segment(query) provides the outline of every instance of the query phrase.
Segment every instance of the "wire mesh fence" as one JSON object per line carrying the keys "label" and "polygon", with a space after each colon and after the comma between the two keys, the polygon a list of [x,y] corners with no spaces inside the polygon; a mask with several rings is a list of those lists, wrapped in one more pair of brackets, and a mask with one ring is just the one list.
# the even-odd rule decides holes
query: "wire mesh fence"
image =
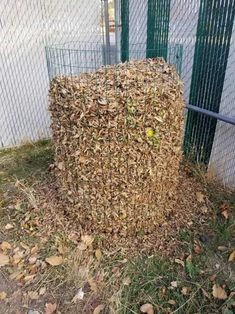
{"label": "wire mesh fence", "polygon": [[[35,0],[15,2],[3,0],[0,4],[0,26],[3,39],[0,44],[1,87],[0,100],[0,119],[1,127],[0,138],[2,147],[17,145],[26,140],[34,140],[50,136],[49,126],[51,122],[47,111],[48,103],[48,81],[57,75],[73,76],[92,71],[102,66],[130,60],[160,57],[165,58],[170,64],[174,64],[184,83],[184,98],[186,103],[221,114],[229,118],[234,118],[235,78],[235,32],[234,28],[235,0],[115,0],[111,10],[114,8],[115,22],[107,33],[108,14],[104,9],[109,4],[107,0],[78,1],[72,0]],[[230,186],[235,187],[235,155],[233,139],[235,135],[235,127],[204,114],[189,110],[186,114],[184,152],[196,161],[208,164],[222,181]]]}
{"label": "wire mesh fence", "polygon": [[49,129],[50,121],[48,111],[48,90],[49,86],[45,53],[45,46],[51,44],[58,44],[62,42],[75,41],[81,40],[102,42],[101,29],[101,4],[99,0],[92,0],[87,2],[74,0],[24,0],[20,1],[10,0],[2,0],[0,3],[0,32],[1,36],[0,51],[0,66],[1,70],[0,79],[0,122],[1,126],[0,139],[0,145],[4,147],[18,145],[23,142],[29,140],[36,140],[40,138],[49,136]]}

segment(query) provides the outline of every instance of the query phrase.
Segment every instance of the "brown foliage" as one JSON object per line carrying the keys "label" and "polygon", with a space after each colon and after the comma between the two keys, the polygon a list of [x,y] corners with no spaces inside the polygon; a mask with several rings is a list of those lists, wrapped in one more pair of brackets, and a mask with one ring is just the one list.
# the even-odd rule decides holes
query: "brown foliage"
{"label": "brown foliage", "polygon": [[51,83],[50,93],[53,137],[55,146],[55,170],[62,195],[70,202],[77,219],[84,230],[92,232],[118,233],[124,236],[138,232],[146,234],[152,232],[158,224],[162,222],[164,215],[174,208],[181,152],[183,113],[182,85],[174,68],[165,63],[162,59],[140,61],[132,61],[99,69],[94,73],[83,74],[78,77],[57,77]]}

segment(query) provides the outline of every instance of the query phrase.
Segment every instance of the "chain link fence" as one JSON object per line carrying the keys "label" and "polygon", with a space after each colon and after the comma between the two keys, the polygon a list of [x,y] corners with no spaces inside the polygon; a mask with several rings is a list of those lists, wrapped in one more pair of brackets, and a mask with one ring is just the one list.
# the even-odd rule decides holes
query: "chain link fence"
{"label": "chain link fence", "polygon": [[0,3],[0,32],[1,36],[0,51],[0,66],[1,70],[0,79],[0,122],[1,126],[0,137],[0,145],[3,147],[18,145],[26,141],[32,141],[50,136],[49,126],[50,122],[48,111],[48,78],[47,65],[45,55],[45,46],[67,42],[87,41],[94,42],[102,42],[101,21],[101,5],[100,0],[91,0],[87,1],[77,0],[23,0],[19,1],[11,0],[2,0]]}
{"label": "chain link fence", "polygon": [[[34,0],[26,1],[2,0],[0,4],[0,30],[2,40],[0,44],[1,89],[0,98],[0,121],[1,125],[0,142],[2,147],[18,145],[27,140],[35,140],[50,136],[49,126],[51,122],[47,111],[48,103],[48,81],[57,75],[77,75],[94,70],[105,64],[149,57],[163,57],[170,63],[175,65],[184,83],[184,96],[186,104],[193,105],[186,113],[184,152],[195,161],[208,164],[211,170],[224,184],[235,187],[235,126],[210,116],[210,112],[218,113],[220,118],[234,122],[235,108],[234,102],[235,94],[234,84],[235,80],[235,32],[234,28],[235,0],[113,0],[92,0],[88,1],[76,0]],[[105,10],[108,6],[108,2],[115,20],[108,33],[108,14]],[[208,111],[206,115],[192,110],[193,106]]]}

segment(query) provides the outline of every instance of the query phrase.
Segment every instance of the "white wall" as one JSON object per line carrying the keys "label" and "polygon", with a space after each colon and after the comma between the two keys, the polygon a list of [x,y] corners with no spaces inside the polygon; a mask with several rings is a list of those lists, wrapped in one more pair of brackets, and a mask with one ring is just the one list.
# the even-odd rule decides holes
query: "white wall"
{"label": "white wall", "polygon": [[71,41],[100,41],[100,0],[91,0],[87,1],[81,0],[0,0],[0,58],[0,146],[10,146],[17,145],[27,140],[36,140],[40,138],[49,136],[49,115],[47,110],[48,104],[48,78],[45,54],[45,44],[56,44]]}
{"label": "white wall", "polygon": [[198,19],[200,4],[200,0],[175,0],[171,2],[170,20],[169,31],[169,46],[174,47],[175,44],[181,44],[183,49],[182,62],[182,70],[181,77],[184,83],[184,96],[187,103],[189,100],[189,96],[193,64],[193,59],[195,48],[197,27]]}
{"label": "white wall", "polygon": [[146,0],[129,0],[129,55],[130,59],[141,59],[146,57],[146,51],[147,31],[147,17],[148,1]]}
{"label": "white wall", "polygon": [[[225,185],[235,188],[235,126],[222,122],[218,122],[217,124],[215,136],[209,165],[211,170],[221,182]],[[235,25],[234,23],[229,55],[228,60],[222,96],[220,107],[220,113],[226,116],[231,117],[235,117],[235,51]]]}

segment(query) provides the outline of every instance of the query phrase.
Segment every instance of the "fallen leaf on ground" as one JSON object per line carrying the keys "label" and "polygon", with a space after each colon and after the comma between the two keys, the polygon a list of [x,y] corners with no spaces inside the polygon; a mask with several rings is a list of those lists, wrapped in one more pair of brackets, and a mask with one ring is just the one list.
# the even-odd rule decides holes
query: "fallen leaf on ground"
{"label": "fallen leaf on ground", "polygon": [[215,281],[215,280],[217,276],[215,273],[213,276],[212,274],[209,278],[209,279],[211,282]]}
{"label": "fallen leaf on ground", "polygon": [[9,265],[9,257],[7,255],[3,254],[0,253],[0,267],[3,266],[7,265],[8,263]]}
{"label": "fallen leaf on ground", "polygon": [[171,305],[176,305],[176,302],[175,301],[171,299],[172,300],[170,300],[167,302]]}
{"label": "fallen leaf on ground", "polygon": [[184,267],[185,266],[184,261],[181,260],[177,258],[173,261],[175,261],[175,263],[182,265]]}
{"label": "fallen leaf on ground", "polygon": [[87,245],[83,242],[79,242],[77,246],[77,248],[81,251],[83,251],[87,249]]}
{"label": "fallen leaf on ground", "polygon": [[146,303],[148,304],[145,304],[140,307],[140,311],[143,313],[150,314],[154,314],[154,309],[152,304]]}
{"label": "fallen leaf on ground", "polygon": [[8,250],[12,248],[10,243],[6,242],[7,241],[3,241],[0,246],[0,248],[4,251]]}
{"label": "fallen leaf on ground", "polygon": [[45,310],[45,314],[51,314],[55,312],[56,311],[57,305],[56,303],[52,304],[53,303],[46,303]]}
{"label": "fallen leaf on ground", "polygon": [[191,254],[186,258],[186,262],[192,262],[192,255]]}
{"label": "fallen leaf on ground", "polygon": [[200,192],[196,192],[196,196],[197,200],[199,203],[203,203],[204,202],[204,198],[205,196]]}
{"label": "fallen leaf on ground", "polygon": [[97,258],[98,262],[101,260],[102,254],[101,250],[99,249],[98,248],[95,252],[96,260]]}
{"label": "fallen leaf on ground", "polygon": [[122,282],[123,284],[123,285],[127,286],[131,284],[131,278],[129,277],[125,277],[127,278],[124,278]]}
{"label": "fallen leaf on ground", "polygon": [[30,265],[31,263],[31,265],[35,263],[36,263],[37,259],[37,257],[35,256],[33,256],[29,258],[28,261]]}
{"label": "fallen leaf on ground", "polygon": [[235,259],[235,249],[229,256],[229,257],[228,261],[231,262],[233,262]]}
{"label": "fallen leaf on ground", "polygon": [[38,252],[39,250],[38,246],[34,246],[31,250],[31,253],[32,255]]}
{"label": "fallen leaf on ground", "polygon": [[229,218],[229,214],[227,210],[223,211],[222,210],[221,215],[227,220]]}
{"label": "fallen leaf on ground", "polygon": [[67,247],[62,243],[59,243],[58,248],[58,252],[63,255],[64,254],[68,251]]}
{"label": "fallen leaf on ground", "polygon": [[5,229],[8,230],[12,229],[13,227],[13,225],[8,223],[8,224],[5,225]]}
{"label": "fallen leaf on ground", "polygon": [[203,247],[199,245],[195,245],[194,248],[194,252],[197,254],[201,254],[203,251]]}
{"label": "fallen leaf on ground", "polygon": [[95,279],[92,278],[88,280],[89,286],[90,284],[90,288],[93,292],[97,292],[98,288],[97,285],[97,281],[96,283]]}
{"label": "fallen leaf on ground", "polygon": [[81,236],[82,243],[83,242],[88,246],[89,246],[93,243],[94,239],[92,236],[86,235],[85,235]]}
{"label": "fallen leaf on ground", "polygon": [[84,296],[84,293],[81,287],[78,292],[74,297],[72,300],[72,303],[75,303],[80,300],[83,300]]}
{"label": "fallen leaf on ground", "polygon": [[46,287],[42,287],[41,289],[40,287],[39,294],[40,295],[44,295],[46,291]]}
{"label": "fallen leaf on ground", "polygon": [[38,300],[39,298],[39,294],[35,291],[30,291],[29,290],[28,295],[31,300]]}
{"label": "fallen leaf on ground", "polygon": [[0,301],[5,299],[7,295],[5,291],[1,291],[3,292],[0,292]]}
{"label": "fallen leaf on ground", "polygon": [[45,261],[52,266],[58,266],[62,264],[63,260],[62,256],[53,256],[46,258]]}
{"label": "fallen leaf on ground", "polygon": [[225,290],[220,286],[216,284],[214,284],[212,289],[212,293],[213,297],[218,299],[225,300],[227,299],[227,294]]}
{"label": "fallen leaf on ground", "polygon": [[228,203],[223,203],[220,207],[221,215],[227,220],[229,218],[229,214],[230,206]]}
{"label": "fallen leaf on ground", "polygon": [[173,288],[176,288],[178,286],[177,281],[173,281],[170,283]]}
{"label": "fallen leaf on ground", "polygon": [[186,287],[182,287],[181,292],[183,295],[187,295],[188,293],[188,288]]}
{"label": "fallen leaf on ground", "polygon": [[93,314],[100,314],[103,309],[104,311],[105,305],[103,304],[101,304],[97,306],[94,311]]}

